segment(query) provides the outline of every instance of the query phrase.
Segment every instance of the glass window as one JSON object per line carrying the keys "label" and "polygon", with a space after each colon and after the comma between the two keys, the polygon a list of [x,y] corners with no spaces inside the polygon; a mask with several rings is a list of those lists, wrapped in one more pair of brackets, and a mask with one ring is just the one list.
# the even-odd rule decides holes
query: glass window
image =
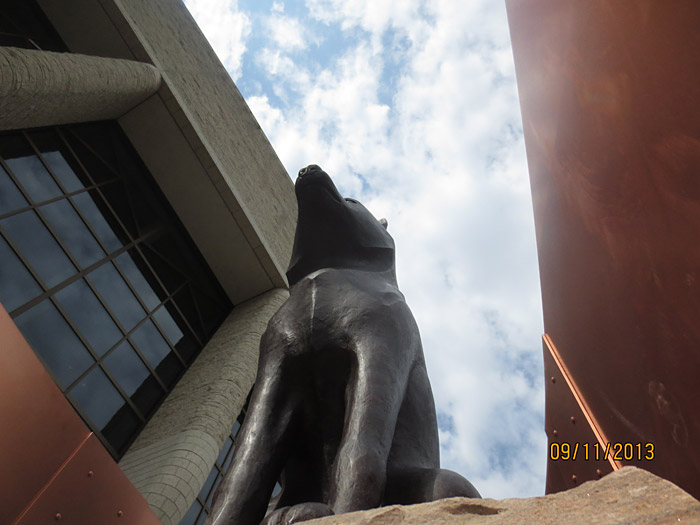
{"label": "glass window", "polygon": [[104,258],[105,254],[92,234],[67,200],[63,199],[37,208],[51,226],[58,237],[62,242],[64,246],[83,269]]}
{"label": "glass window", "polygon": [[98,429],[102,430],[110,421],[125,402],[103,371],[97,366],[75,386],[70,391],[73,398],[79,405],[85,414]]}
{"label": "glass window", "polygon": [[172,293],[179,289],[186,280],[185,276],[159,254],[148,246],[144,246],[142,250],[144,254],[151,266],[158,275],[161,280],[170,293]]}
{"label": "glass window", "polygon": [[2,166],[0,166],[0,215],[14,211],[28,205],[27,201],[13,182]]}
{"label": "glass window", "polygon": [[90,177],[95,183],[99,183],[115,179],[118,176],[114,169],[107,164],[80,140],[76,138],[72,132],[63,134],[72,149],[80,160],[81,163],[85,168]]}
{"label": "glass window", "polygon": [[[115,261],[117,265],[150,311],[157,307],[167,296],[158,284],[155,278],[138,253],[133,249],[118,256]],[[158,290],[158,294],[153,290]]]}
{"label": "glass window", "polygon": [[65,312],[93,349],[100,356],[115,345],[122,337],[122,333],[84,280],[81,279],[62,289],[54,295]]}
{"label": "glass window", "polygon": [[[29,135],[31,140],[39,150],[44,160],[63,187],[66,192],[73,192],[82,189],[85,182],[88,186],[91,184],[80,167],[75,161],[70,151],[65,145],[55,131],[51,130],[34,132]],[[79,176],[83,179],[82,182]]]}
{"label": "glass window", "polygon": [[66,387],[76,380],[94,361],[88,351],[48,298],[15,318],[15,322],[35,351],[40,355],[62,385]]}
{"label": "glass window", "polygon": [[227,456],[233,445],[233,438],[229,435],[226,440],[223,446],[217,459],[216,463],[221,466],[224,462]]}
{"label": "glass window", "polygon": [[195,525],[195,521],[199,515],[202,509],[202,505],[195,501],[181,521],[179,525]]}
{"label": "glass window", "polygon": [[121,456],[125,451],[127,446],[137,434],[138,429],[144,424],[137,416],[134,411],[128,404],[124,404],[116,413],[102,431],[104,437],[114,450],[117,456]]}
{"label": "glass window", "polygon": [[48,287],[52,287],[62,282],[76,273],[76,269],[34,211],[30,210],[0,220],[0,224],[25,258]]}
{"label": "glass window", "polygon": [[2,261],[0,268],[0,301],[8,312],[12,311],[40,294],[42,290],[30,273],[2,237],[0,237],[0,261]]}
{"label": "glass window", "polygon": [[[119,458],[206,342],[201,308],[190,293],[195,286],[221,310],[206,308],[207,329],[219,322],[233,307],[133,148],[115,123],[95,123],[0,134],[0,300],[59,385],[115,459]],[[155,241],[158,247],[152,250],[145,243]],[[12,11],[0,6],[0,15]],[[205,509],[192,519],[199,520]]]}
{"label": "glass window", "polygon": [[93,190],[72,196],[71,199],[80,211],[90,225],[97,236],[109,253],[116,251],[129,242],[128,238],[111,214],[104,201],[96,191]]}
{"label": "glass window", "polygon": [[136,239],[140,236],[136,227],[135,218],[126,192],[122,183],[111,183],[100,186],[99,190],[111,207],[115,212],[126,229],[133,239]]}
{"label": "glass window", "polygon": [[215,467],[210,472],[210,473],[201,490],[199,494],[199,498],[205,502],[208,498],[216,480],[220,473]]}
{"label": "glass window", "polygon": [[171,351],[170,348],[151,321],[147,319],[130,337],[142,354],[153,368],[156,368]]}
{"label": "glass window", "polygon": [[106,368],[128,396],[130,396],[134,403],[144,416],[149,414],[164,395],[164,391],[159,385],[157,381],[138,356],[128,341],[124,341],[104,359],[104,363]]}
{"label": "glass window", "polygon": [[37,155],[22,135],[12,135],[3,139],[0,154],[21,185],[35,202],[39,202],[63,195],[60,189]]}
{"label": "glass window", "polygon": [[125,282],[114,267],[112,263],[107,263],[97,268],[88,274],[88,278],[98,292],[109,308],[114,314],[126,331],[129,331],[144,318],[146,314]]}

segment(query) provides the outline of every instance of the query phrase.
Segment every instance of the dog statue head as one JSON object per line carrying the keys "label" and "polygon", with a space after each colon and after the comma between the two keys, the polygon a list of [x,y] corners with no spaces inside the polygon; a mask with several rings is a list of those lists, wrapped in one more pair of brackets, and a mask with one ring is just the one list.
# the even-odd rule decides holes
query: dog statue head
{"label": "dog statue head", "polygon": [[318,166],[312,164],[300,170],[295,186],[298,208],[298,219],[291,258],[287,274],[290,287],[309,274],[320,269],[331,268],[394,273],[394,241],[387,231],[386,219],[378,220],[358,201],[341,196],[328,174]]}

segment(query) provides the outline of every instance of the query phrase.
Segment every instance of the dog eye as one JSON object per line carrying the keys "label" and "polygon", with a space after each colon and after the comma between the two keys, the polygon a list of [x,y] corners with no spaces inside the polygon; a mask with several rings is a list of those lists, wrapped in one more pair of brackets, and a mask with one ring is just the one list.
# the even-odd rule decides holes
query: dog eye
{"label": "dog eye", "polygon": [[353,203],[358,203],[358,201],[354,199],[350,198],[345,198],[346,201]]}

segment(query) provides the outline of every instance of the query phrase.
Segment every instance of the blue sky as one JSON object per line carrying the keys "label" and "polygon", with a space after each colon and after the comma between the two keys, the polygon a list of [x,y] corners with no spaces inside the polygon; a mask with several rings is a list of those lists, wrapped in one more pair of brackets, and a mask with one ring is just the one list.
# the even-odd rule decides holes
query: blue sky
{"label": "blue sky", "polygon": [[520,497],[543,494],[546,454],[541,334],[543,330],[532,209],[523,138],[505,8],[500,0],[405,0],[399,3],[380,0],[309,0],[303,1],[185,0],[189,8],[248,103],[291,177],[310,162],[321,165],[334,179],[342,194],[362,201],[377,217],[386,217],[397,246],[397,276],[420,329],[439,416],[442,465],[468,477],[486,498]]}

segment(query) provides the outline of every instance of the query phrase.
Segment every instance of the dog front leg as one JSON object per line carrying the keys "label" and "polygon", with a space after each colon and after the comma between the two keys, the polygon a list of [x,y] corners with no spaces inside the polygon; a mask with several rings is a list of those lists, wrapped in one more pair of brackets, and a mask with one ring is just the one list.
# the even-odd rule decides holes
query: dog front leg
{"label": "dog front leg", "polygon": [[[359,351],[357,372],[346,402],[348,413],[341,442],[334,465],[331,488],[330,507],[337,514],[378,507],[381,503],[386,481],[387,461],[391,446],[399,409],[405,389],[408,365],[390,358],[396,355],[395,349],[387,344],[372,353]],[[360,345],[376,345],[376,341],[363,341]]]}
{"label": "dog front leg", "polygon": [[298,404],[297,396],[288,386],[282,354],[273,354],[273,358],[267,358],[261,364],[246,418],[237,438],[233,462],[217,491],[207,525],[258,525],[264,516],[271,493],[283,467],[287,452],[286,442],[292,420]]}

